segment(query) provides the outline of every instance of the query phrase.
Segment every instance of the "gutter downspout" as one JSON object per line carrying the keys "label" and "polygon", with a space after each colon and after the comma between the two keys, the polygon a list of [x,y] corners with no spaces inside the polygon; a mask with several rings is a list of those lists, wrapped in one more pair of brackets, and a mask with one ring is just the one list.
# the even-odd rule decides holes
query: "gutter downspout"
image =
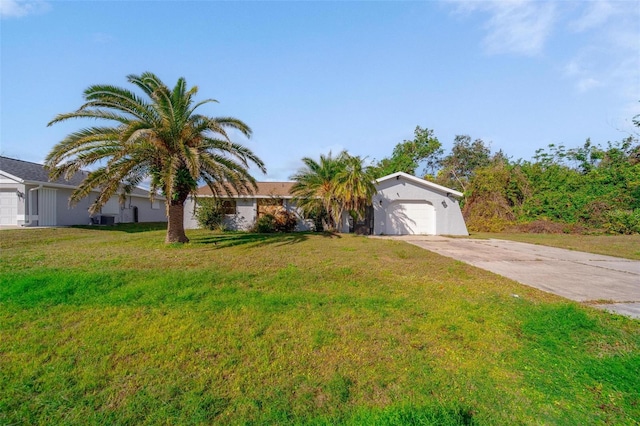
{"label": "gutter downspout", "polygon": [[30,226],[31,224],[31,220],[33,208],[32,197],[32,192],[43,188],[43,187],[42,183],[40,185],[36,187],[29,190],[28,198],[29,208],[28,207],[29,212],[29,216],[28,218],[23,225],[24,226]]}

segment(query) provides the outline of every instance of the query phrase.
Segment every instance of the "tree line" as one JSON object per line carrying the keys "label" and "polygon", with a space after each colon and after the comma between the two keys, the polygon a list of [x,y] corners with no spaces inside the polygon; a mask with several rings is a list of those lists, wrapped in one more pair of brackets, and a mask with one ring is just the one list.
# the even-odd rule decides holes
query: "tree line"
{"label": "tree line", "polygon": [[[640,143],[636,135],[630,135],[620,141],[610,142],[603,146],[588,139],[582,145],[572,148],[552,144],[545,148],[538,149],[531,160],[513,160],[502,151],[492,153],[489,145],[481,139],[473,139],[467,135],[456,135],[450,152],[445,156],[440,142],[432,131],[417,126],[413,140],[406,140],[396,145],[391,156],[378,161],[373,167],[376,178],[399,171],[416,175],[422,165],[424,178],[444,186],[458,190],[465,194],[462,211],[470,231],[503,231],[509,228],[535,232],[569,232],[602,231],[613,233],[640,233]],[[640,115],[632,121],[640,129]]]}

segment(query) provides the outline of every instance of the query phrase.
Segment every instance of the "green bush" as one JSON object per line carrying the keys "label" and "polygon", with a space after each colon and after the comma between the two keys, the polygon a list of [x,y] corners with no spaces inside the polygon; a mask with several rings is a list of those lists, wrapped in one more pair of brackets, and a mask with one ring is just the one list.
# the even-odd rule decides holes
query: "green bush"
{"label": "green bush", "polygon": [[275,216],[271,214],[264,214],[256,220],[253,231],[260,233],[272,233],[276,232],[275,229]]}
{"label": "green bush", "polygon": [[617,234],[631,234],[640,233],[640,209],[634,210],[616,210],[609,212],[606,216],[606,221],[604,226],[607,232]]}
{"label": "green bush", "polygon": [[199,198],[197,201],[197,205],[195,215],[197,221],[200,227],[210,230],[217,230],[223,228],[225,215],[223,212],[220,200],[209,198]]}

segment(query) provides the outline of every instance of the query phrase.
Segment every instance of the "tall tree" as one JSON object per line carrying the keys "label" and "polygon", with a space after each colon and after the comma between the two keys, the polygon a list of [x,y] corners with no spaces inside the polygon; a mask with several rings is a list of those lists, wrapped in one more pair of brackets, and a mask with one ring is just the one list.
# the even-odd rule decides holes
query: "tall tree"
{"label": "tall tree", "polygon": [[91,166],[97,166],[71,195],[70,203],[75,203],[94,190],[99,190],[99,196],[89,209],[94,214],[116,193],[127,193],[150,176],[152,196],[159,190],[165,198],[168,218],[166,243],[188,242],[183,225],[184,203],[188,196],[195,193],[200,180],[206,182],[215,193],[228,193],[233,189],[240,192],[252,192],[255,188],[255,181],[248,171],[250,163],[255,164],[262,172],[266,171],[263,162],[247,147],[231,141],[227,130],[237,130],[247,137],[251,137],[251,129],[243,122],[233,117],[211,117],[195,113],[196,109],[205,104],[218,101],[209,99],[194,103],[197,87],[188,88],[184,78],[179,78],[172,91],[154,74],[147,72],[140,75],[129,75],[126,79],[144,93],[146,98],[126,89],[109,85],[92,85],[84,91],[85,103],[76,111],[56,116],[48,125],[76,118],[90,118],[114,122],[113,126],[89,127],[70,134],[53,148],[45,160],[52,178],[69,177],[79,170]]}
{"label": "tall tree", "polygon": [[450,154],[443,158],[441,162],[442,168],[439,172],[437,180],[440,184],[460,190],[465,191],[469,181],[475,169],[489,165],[491,161],[490,154],[490,148],[486,145],[482,139],[477,139],[472,142],[470,136],[466,135],[457,135],[454,140],[453,146]]}
{"label": "tall tree", "polygon": [[440,158],[443,152],[439,140],[434,135],[433,130],[421,128],[419,125],[415,127],[413,140],[405,140],[395,146],[391,157],[380,160],[374,170],[376,177],[381,177],[398,172],[402,172],[414,175],[421,163],[425,164],[425,172],[433,173],[438,166]]}

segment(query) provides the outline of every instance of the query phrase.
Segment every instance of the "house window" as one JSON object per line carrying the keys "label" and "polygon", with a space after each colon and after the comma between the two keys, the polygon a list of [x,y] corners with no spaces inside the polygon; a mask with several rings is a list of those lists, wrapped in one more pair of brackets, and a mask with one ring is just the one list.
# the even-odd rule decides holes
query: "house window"
{"label": "house window", "polygon": [[236,213],[236,200],[222,200],[221,204],[221,208],[222,212],[226,215],[235,215]]}
{"label": "house window", "polygon": [[266,213],[273,214],[280,207],[284,205],[284,200],[279,198],[266,198],[262,199],[257,199],[257,218]]}
{"label": "house window", "polygon": [[160,202],[157,200],[153,200],[151,204],[151,208],[155,210],[156,209],[160,209]]}

